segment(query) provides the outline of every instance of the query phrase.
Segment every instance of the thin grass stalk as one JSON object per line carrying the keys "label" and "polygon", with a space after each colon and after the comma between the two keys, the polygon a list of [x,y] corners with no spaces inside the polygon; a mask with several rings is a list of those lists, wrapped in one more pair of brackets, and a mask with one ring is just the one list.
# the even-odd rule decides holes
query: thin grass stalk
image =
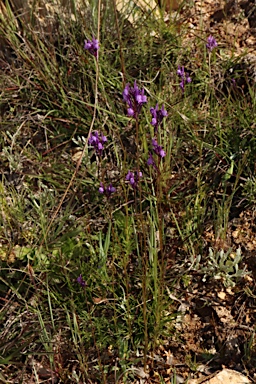
{"label": "thin grass stalk", "polygon": [[[145,232],[146,227],[143,216],[142,197],[142,188],[141,183],[138,179],[139,200],[138,204],[138,194],[135,188],[135,214],[137,217],[137,221],[138,227],[140,231],[139,236],[139,246],[142,262],[143,273],[142,276],[142,291],[143,309],[144,331],[144,369],[146,369],[147,362],[148,346],[148,326],[147,303],[148,277],[148,264],[147,245],[146,241],[147,235]],[[140,167],[140,154],[139,147],[140,149],[139,130],[139,117],[137,113],[136,118],[136,149],[137,175],[139,180]]]}

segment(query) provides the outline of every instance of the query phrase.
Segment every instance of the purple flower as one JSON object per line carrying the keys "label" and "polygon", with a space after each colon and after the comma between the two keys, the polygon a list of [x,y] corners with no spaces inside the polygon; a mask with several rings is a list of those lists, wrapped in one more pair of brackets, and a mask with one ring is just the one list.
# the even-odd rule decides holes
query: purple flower
{"label": "purple flower", "polygon": [[113,184],[110,184],[106,189],[103,184],[104,183],[100,183],[99,192],[99,193],[104,194],[109,198],[111,194],[115,192],[116,190],[116,188],[111,185]]}
{"label": "purple flower", "polygon": [[128,116],[137,118],[141,110],[143,104],[147,103],[147,98],[144,94],[144,89],[139,89],[137,85],[135,79],[134,84],[132,88],[129,83],[125,86],[123,93],[123,100],[127,103],[128,107],[127,112]]}
{"label": "purple flower", "polygon": [[150,165],[154,166],[155,164],[155,163],[152,153],[150,153],[149,158],[147,161],[147,163],[150,167]]}
{"label": "purple flower", "polygon": [[100,183],[99,192],[99,193],[104,194],[105,189],[104,188],[103,183]]}
{"label": "purple flower", "polygon": [[161,146],[158,144],[156,139],[152,139],[152,144],[154,152],[161,158],[165,157],[166,155],[165,151],[163,150],[162,146]]}
{"label": "purple flower", "polygon": [[206,46],[209,51],[211,51],[218,46],[217,42],[213,36],[211,35],[210,35],[207,40],[207,42]]}
{"label": "purple flower", "polygon": [[152,167],[156,170],[158,170],[158,168],[153,157],[152,152],[151,154],[150,152],[149,157],[147,161],[147,165],[152,166],[154,166]]}
{"label": "purple flower", "polygon": [[231,84],[232,88],[236,88],[237,86],[236,80],[233,78],[231,80]]}
{"label": "purple flower", "polygon": [[128,171],[128,174],[126,176],[126,181],[129,181],[129,184],[134,188],[136,188],[139,180],[142,176],[142,172],[135,171],[135,172]]}
{"label": "purple flower", "polygon": [[159,111],[159,107],[157,103],[155,108],[150,108],[150,112],[152,116],[151,126],[153,124],[155,133],[158,131],[158,127],[161,123],[163,119],[163,118],[168,116],[167,112],[164,108],[164,104],[160,110]]}
{"label": "purple flower", "polygon": [[85,287],[86,283],[83,279],[82,275],[80,274],[76,281],[77,281],[77,282],[81,287]]}
{"label": "purple flower", "polygon": [[177,72],[178,76],[182,77],[182,79],[185,75],[184,66],[180,67],[179,65],[178,68]]}
{"label": "purple flower", "polygon": [[107,141],[106,135],[105,137],[102,132],[100,136],[98,132],[99,131],[96,131],[92,133],[88,141],[88,144],[91,146],[93,146],[98,154],[101,155],[103,148],[104,150],[104,145]]}
{"label": "purple flower", "polygon": [[178,66],[177,74],[181,77],[181,81],[179,85],[183,93],[185,89],[185,84],[187,83],[191,83],[191,78],[188,73],[185,73],[184,66],[180,67],[181,66]]}
{"label": "purple flower", "polygon": [[93,37],[91,41],[90,40],[86,41],[85,39],[84,45],[84,49],[87,50],[93,55],[97,58],[98,54],[99,47],[99,43],[98,40]]}
{"label": "purple flower", "polygon": [[107,196],[109,196],[116,191],[116,188],[111,185],[113,184],[111,184],[106,188],[106,192],[105,192]]}

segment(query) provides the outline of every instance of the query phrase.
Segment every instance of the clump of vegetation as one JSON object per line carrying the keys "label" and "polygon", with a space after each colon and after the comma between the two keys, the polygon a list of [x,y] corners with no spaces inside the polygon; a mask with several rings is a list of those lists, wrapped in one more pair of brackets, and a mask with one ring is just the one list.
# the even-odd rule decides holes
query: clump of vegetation
{"label": "clump of vegetation", "polygon": [[[249,272],[238,246],[230,243],[228,234],[231,220],[238,217],[242,210],[251,209],[254,203],[255,177],[255,95],[249,81],[245,96],[235,76],[223,92],[215,81],[216,75],[225,74],[227,62],[222,58],[216,38],[204,34],[193,42],[202,66],[196,65],[190,53],[192,48],[182,45],[183,32],[179,35],[175,20],[167,24],[153,11],[136,16],[137,9],[127,8],[125,12],[118,11],[113,3],[89,3],[80,8],[73,1],[72,16],[58,13],[51,24],[41,25],[35,11],[27,22],[8,5],[0,17],[0,37],[3,44],[0,66],[1,179],[0,186],[1,211],[0,250],[1,323],[0,362],[3,382],[27,382],[31,375],[37,380],[68,383],[131,383],[138,377],[150,379],[155,356],[169,352],[179,337],[177,328],[182,310],[179,306],[187,294],[191,295],[200,278],[203,286],[210,276],[221,289],[227,286],[238,290]],[[164,362],[170,369],[173,383],[177,378],[169,358]],[[165,379],[159,368],[159,383]],[[237,256],[230,259],[234,250]]]}

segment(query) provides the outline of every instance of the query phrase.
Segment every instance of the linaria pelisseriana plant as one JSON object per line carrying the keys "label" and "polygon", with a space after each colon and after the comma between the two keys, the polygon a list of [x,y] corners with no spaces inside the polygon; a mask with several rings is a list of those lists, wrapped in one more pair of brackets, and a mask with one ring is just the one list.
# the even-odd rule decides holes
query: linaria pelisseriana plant
{"label": "linaria pelisseriana plant", "polygon": [[[173,285],[183,272],[183,262],[189,255],[194,262],[199,252],[203,256],[191,275],[202,274],[204,279],[217,277],[218,283],[236,282],[242,268],[235,255],[212,251],[213,255],[202,247],[205,224],[212,223],[217,238],[225,237],[234,201],[241,193],[242,199],[255,201],[253,177],[255,158],[254,119],[255,102],[248,108],[244,100],[236,104],[216,98],[214,76],[218,49],[213,38],[205,39],[203,48],[195,56],[196,64],[179,49],[174,55],[167,38],[154,48],[155,40],[145,29],[145,18],[131,38],[125,27],[118,37],[115,26],[100,30],[101,43],[94,37],[85,41],[81,31],[72,34],[80,24],[72,21],[72,30],[65,35],[65,46],[59,45],[57,49],[37,32],[30,41],[31,30],[18,31],[16,20],[12,18],[13,32],[7,36],[17,56],[14,68],[1,60],[1,123],[8,128],[1,135],[1,165],[4,171],[1,181],[1,258],[7,241],[10,253],[19,259],[19,271],[6,266],[2,269],[1,284],[6,287],[6,308],[0,312],[7,320],[1,333],[0,354],[2,363],[21,355],[23,363],[28,349],[37,357],[38,343],[33,347],[33,341],[39,338],[29,329],[28,337],[20,308],[32,309],[28,320],[36,324],[34,314],[38,313],[42,344],[54,373],[59,375],[62,382],[88,382],[92,379],[105,383],[114,377],[115,383],[124,382],[123,374],[129,375],[127,367],[140,359],[143,346],[145,358],[150,352],[151,344],[161,343],[161,321],[167,324],[169,346],[174,312],[164,294],[166,285]],[[48,221],[71,178],[76,163],[74,147],[82,149],[87,141],[86,153],[73,186],[47,235]],[[21,333],[27,337],[27,344],[13,354],[13,339]],[[61,358],[63,344],[70,353],[70,360],[63,369]],[[117,46],[121,47],[125,57],[121,80]],[[95,29],[95,23],[84,17],[81,23],[87,31]],[[95,67],[98,63],[100,72],[98,92],[95,91]],[[121,136],[131,139],[132,149],[121,145]],[[34,250],[38,237],[45,239],[42,248]],[[9,309],[13,307],[17,318],[10,323]],[[9,306],[9,291],[14,293],[15,305]],[[198,76],[200,59],[202,64],[202,83]],[[97,99],[95,119],[93,123],[94,98]],[[1,19],[0,28],[1,36],[6,33]],[[239,88],[239,76],[236,76],[233,86]],[[103,361],[102,355],[110,357],[110,363]],[[185,64],[178,71],[176,76],[178,62]],[[175,88],[177,76],[180,87]],[[22,178],[22,189],[17,181]],[[170,264],[176,276],[171,275]],[[38,299],[42,305],[39,314]],[[169,315],[163,309],[166,303]],[[10,32],[10,22],[5,28]],[[166,124],[167,110],[170,117]],[[13,281],[19,282],[18,290]],[[31,242],[24,248],[23,242]],[[133,377],[127,384],[139,378]],[[31,190],[27,199],[27,188]]]}
{"label": "linaria pelisseriana plant", "polygon": [[[136,159],[132,166],[124,176],[123,182],[119,177],[119,186],[116,181],[112,183],[108,174],[106,157],[103,158],[104,145],[107,141],[106,137],[103,133],[96,131],[92,132],[88,142],[99,158],[99,165],[98,176],[100,185],[98,191],[101,194],[106,196],[108,200],[114,196],[117,188],[121,191],[124,189],[124,198],[127,209],[127,215],[134,215],[134,234],[137,239],[137,256],[142,269],[142,299],[144,330],[144,339],[145,357],[148,346],[148,339],[149,333],[148,324],[149,318],[153,318],[153,313],[148,314],[148,309],[146,305],[149,295],[149,280],[150,276],[149,255],[145,246],[148,242],[148,234],[146,230],[148,226],[148,221],[143,211],[142,203],[146,181],[140,168],[143,164],[144,157],[144,167],[152,165],[157,172],[151,177],[155,178],[158,190],[161,190],[161,164],[166,154],[165,150],[158,140],[161,140],[163,123],[164,118],[168,115],[163,104],[160,110],[157,104],[149,110],[152,117],[151,124],[154,129],[154,136],[151,140],[152,153],[142,155],[140,148],[147,135],[141,134],[140,125],[144,125],[144,120],[142,114],[142,108],[147,104],[148,99],[144,88],[140,88],[135,80],[132,87],[128,82],[125,86],[123,92],[123,100],[127,107],[127,114],[135,128]],[[158,292],[156,288],[154,296],[154,310],[160,314],[155,319],[155,330],[151,337],[156,338],[160,328],[161,303],[163,291]],[[154,270],[161,270],[159,275],[154,273],[154,286],[157,287],[164,275],[163,252],[163,247],[161,244],[162,254],[162,260],[157,268],[158,261],[154,258]],[[130,295],[129,290],[129,276],[127,270],[128,261],[123,260],[125,278],[126,293],[127,299]],[[162,233],[163,226],[160,206],[156,206],[156,215],[159,216],[159,225]],[[128,197],[129,192],[127,185],[132,187],[134,198],[134,204],[129,203]],[[111,229],[113,218],[111,212],[109,216]],[[126,301],[127,311],[130,307],[129,300]],[[89,48],[88,44],[84,47],[91,53]],[[149,155],[148,161],[146,161],[145,155]],[[104,257],[107,258],[106,252]],[[126,221],[128,224],[128,216]]]}

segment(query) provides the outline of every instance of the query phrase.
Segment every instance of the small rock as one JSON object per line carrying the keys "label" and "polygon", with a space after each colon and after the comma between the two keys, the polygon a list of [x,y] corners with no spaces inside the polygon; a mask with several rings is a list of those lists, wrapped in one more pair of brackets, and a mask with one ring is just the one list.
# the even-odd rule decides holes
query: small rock
{"label": "small rock", "polygon": [[197,379],[193,379],[188,381],[188,384],[242,384],[251,383],[251,381],[246,377],[240,373],[236,371],[228,369],[223,369],[223,370],[215,374],[208,377]]}

